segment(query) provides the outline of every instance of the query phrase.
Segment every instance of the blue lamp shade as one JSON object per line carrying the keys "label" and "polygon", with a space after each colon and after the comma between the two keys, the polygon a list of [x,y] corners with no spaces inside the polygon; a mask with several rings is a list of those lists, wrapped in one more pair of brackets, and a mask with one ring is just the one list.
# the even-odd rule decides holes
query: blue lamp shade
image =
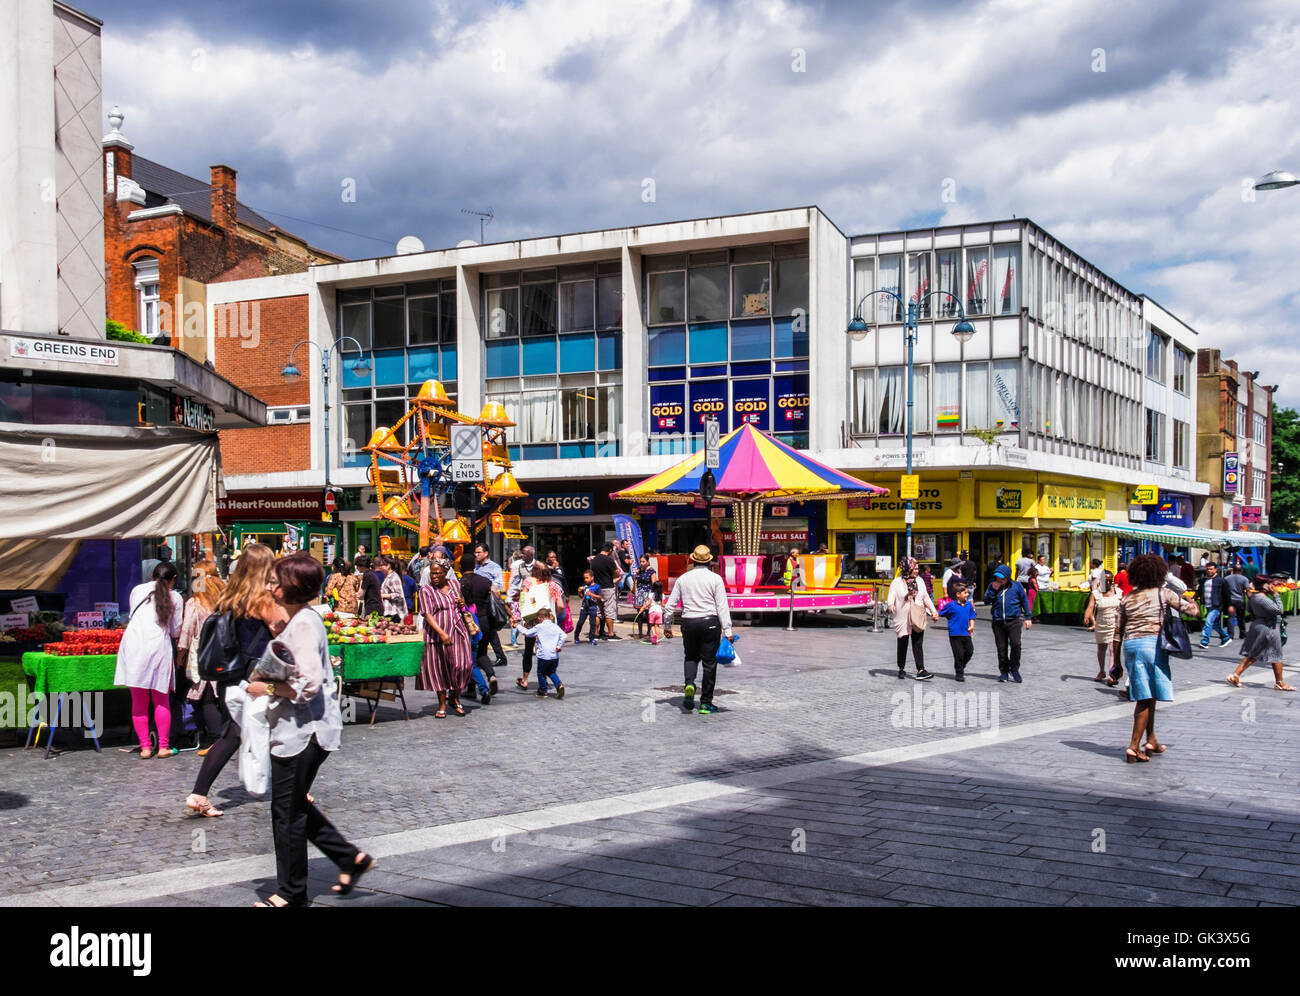
{"label": "blue lamp shade", "polygon": [[870,327],[861,316],[856,314],[848,325],[846,332],[853,340],[858,341],[864,340],[870,332]]}
{"label": "blue lamp shade", "polygon": [[354,375],[361,376],[366,376],[371,372],[372,366],[371,361],[362,353],[348,368]]}
{"label": "blue lamp shade", "polygon": [[301,375],[299,370],[294,363],[290,362],[282,369],[282,377],[287,380],[292,382],[298,380]]}
{"label": "blue lamp shade", "polygon": [[959,342],[964,343],[970,340],[975,335],[975,330],[972,324],[963,317],[959,322],[955,324],[952,330],[952,334]]}

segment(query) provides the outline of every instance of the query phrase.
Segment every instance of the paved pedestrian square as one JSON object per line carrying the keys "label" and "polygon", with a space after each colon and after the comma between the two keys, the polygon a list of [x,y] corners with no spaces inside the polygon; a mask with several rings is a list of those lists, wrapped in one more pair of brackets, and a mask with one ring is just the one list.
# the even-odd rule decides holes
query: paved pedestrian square
{"label": "paved pedestrian square", "polygon": [[[781,623],[740,628],[740,666],[720,669],[717,716],[683,713],[680,639],[652,646],[630,640],[565,648],[559,667],[570,693],[562,702],[516,691],[517,650],[492,705],[436,721],[433,695],[407,691],[412,720],[386,704],[376,725],[352,724],[315,783],[318,802],[344,833],[381,858],[379,868],[347,899],[328,894],[334,868],[313,850],[313,899],[320,905],[1292,905],[1300,901],[1300,791],[1290,759],[1299,745],[1296,697],[1274,692],[1265,669],[1255,669],[1241,691],[1222,682],[1237,659],[1216,647],[1174,664],[1177,701],[1158,707],[1158,733],[1170,750],[1145,765],[1122,764],[1133,712],[1126,698],[1096,683],[1092,635],[1077,627],[1035,626],[1024,638],[1023,685],[1000,684],[987,620],[980,620],[967,682],[955,683],[945,633],[932,628],[925,641],[932,682],[896,679],[894,635],[810,617],[792,634]],[[38,751],[0,750],[0,822],[5,826],[0,904],[244,905],[274,889],[269,803],[242,790],[232,762],[211,793],[224,818],[193,818],[181,807],[199,765],[195,755],[140,762],[119,730],[100,755],[62,734],[67,749],[46,762]]]}

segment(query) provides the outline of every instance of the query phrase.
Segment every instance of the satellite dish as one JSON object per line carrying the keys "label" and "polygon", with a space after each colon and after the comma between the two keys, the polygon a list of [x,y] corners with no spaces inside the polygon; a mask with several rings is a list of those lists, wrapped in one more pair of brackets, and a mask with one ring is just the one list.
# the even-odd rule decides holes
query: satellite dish
{"label": "satellite dish", "polygon": [[463,248],[476,246],[480,244],[473,239],[465,239],[457,243],[457,248]]}
{"label": "satellite dish", "polygon": [[420,253],[425,251],[425,246],[421,239],[413,235],[409,235],[401,238],[396,245],[396,254],[401,255]]}

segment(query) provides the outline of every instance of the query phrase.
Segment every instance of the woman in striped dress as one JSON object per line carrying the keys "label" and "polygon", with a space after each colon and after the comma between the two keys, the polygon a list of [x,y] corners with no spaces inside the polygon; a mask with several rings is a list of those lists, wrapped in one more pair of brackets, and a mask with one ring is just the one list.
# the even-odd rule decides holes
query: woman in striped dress
{"label": "woman in striped dress", "polygon": [[465,711],[459,701],[460,690],[470,681],[473,665],[471,639],[463,618],[464,604],[457,584],[454,588],[449,580],[447,567],[442,561],[434,561],[430,566],[429,584],[422,586],[419,595],[419,607],[423,618],[425,640],[418,689],[437,691],[439,707],[434,718],[445,718],[449,704],[458,716],[465,716]]}

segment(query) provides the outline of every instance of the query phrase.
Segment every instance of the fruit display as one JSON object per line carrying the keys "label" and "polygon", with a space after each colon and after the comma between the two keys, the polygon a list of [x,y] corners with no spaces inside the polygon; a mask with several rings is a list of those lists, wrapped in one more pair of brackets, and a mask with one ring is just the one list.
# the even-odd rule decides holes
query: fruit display
{"label": "fruit display", "polygon": [[44,649],[46,653],[61,656],[115,655],[118,651],[122,636],[126,631],[122,629],[90,629],[65,631],[61,642],[46,643]]}
{"label": "fruit display", "polygon": [[328,641],[331,645],[344,644],[373,644],[391,642],[401,642],[405,639],[419,638],[416,626],[392,622],[374,615],[367,619],[360,617],[345,617],[332,612],[323,614],[322,618],[327,634]]}

